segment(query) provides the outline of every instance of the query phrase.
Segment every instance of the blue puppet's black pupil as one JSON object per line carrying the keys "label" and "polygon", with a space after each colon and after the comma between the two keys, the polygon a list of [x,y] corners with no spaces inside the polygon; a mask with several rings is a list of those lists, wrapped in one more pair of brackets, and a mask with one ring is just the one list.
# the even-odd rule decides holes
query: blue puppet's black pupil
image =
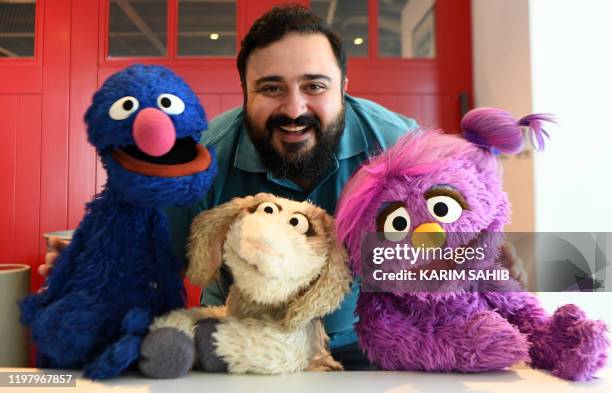
{"label": "blue puppet's black pupil", "polygon": [[407,220],[403,217],[395,217],[393,220],[392,224],[394,229],[395,229],[398,231],[404,231],[407,227]]}
{"label": "blue puppet's black pupil", "polygon": [[134,106],[134,104],[132,100],[127,100],[125,101],[124,101],[122,106],[124,110],[128,111],[132,109]]}
{"label": "blue puppet's black pupil", "polygon": [[299,222],[300,221],[296,218],[294,217],[290,219],[289,223],[293,226],[297,226]]}
{"label": "blue puppet's black pupil", "polygon": [[161,100],[161,105],[166,108],[169,108],[171,105],[171,100],[169,98],[165,97],[164,96]]}
{"label": "blue puppet's black pupil", "polygon": [[447,215],[448,213],[448,207],[445,203],[441,202],[439,202],[435,204],[433,210],[436,215],[440,217],[443,217]]}
{"label": "blue puppet's black pupil", "polygon": [[273,208],[269,206],[267,206],[264,208],[264,212],[269,213],[267,214],[272,214],[273,212]]}

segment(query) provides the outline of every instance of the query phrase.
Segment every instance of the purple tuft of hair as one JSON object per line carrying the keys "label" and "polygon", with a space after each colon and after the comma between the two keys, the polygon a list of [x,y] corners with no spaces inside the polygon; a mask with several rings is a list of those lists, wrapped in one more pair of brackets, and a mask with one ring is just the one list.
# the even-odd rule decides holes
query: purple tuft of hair
{"label": "purple tuft of hair", "polygon": [[538,151],[543,149],[545,138],[549,137],[548,133],[543,129],[543,123],[548,122],[554,123],[554,117],[549,114],[533,114],[523,117],[517,122],[509,112],[496,108],[488,108],[484,107],[472,110],[463,117],[461,124],[465,139],[478,146],[507,154],[515,154],[521,152],[524,146],[522,127],[528,127],[531,143]]}
{"label": "purple tuft of hair", "polygon": [[556,123],[553,114],[532,114],[524,117],[519,120],[518,124],[521,126],[528,127],[529,129],[530,141],[533,147],[538,151],[543,151],[545,143],[545,138],[549,138],[549,134],[543,129],[543,124],[541,123],[547,122],[552,123]]}

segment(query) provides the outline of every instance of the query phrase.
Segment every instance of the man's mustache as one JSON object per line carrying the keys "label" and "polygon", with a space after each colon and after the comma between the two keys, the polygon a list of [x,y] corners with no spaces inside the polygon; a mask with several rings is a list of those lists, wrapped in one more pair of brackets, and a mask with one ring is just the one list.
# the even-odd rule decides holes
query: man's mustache
{"label": "man's mustache", "polygon": [[320,130],[321,125],[320,121],[318,117],[312,114],[305,114],[293,119],[285,115],[276,115],[270,116],[266,122],[266,128],[271,131],[273,128],[277,127],[293,125],[294,126],[313,126],[316,130]]}

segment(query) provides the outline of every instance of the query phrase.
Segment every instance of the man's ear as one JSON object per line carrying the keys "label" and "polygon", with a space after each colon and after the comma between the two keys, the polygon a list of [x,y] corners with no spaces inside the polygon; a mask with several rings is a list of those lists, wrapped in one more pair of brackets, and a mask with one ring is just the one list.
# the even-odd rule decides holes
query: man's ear
{"label": "man's ear", "polygon": [[348,78],[345,77],[343,81],[342,82],[342,93],[345,94],[346,94],[348,85]]}

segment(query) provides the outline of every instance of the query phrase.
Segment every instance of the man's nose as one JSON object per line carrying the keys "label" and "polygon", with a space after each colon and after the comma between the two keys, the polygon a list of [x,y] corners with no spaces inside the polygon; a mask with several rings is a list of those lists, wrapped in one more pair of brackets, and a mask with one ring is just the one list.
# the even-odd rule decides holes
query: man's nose
{"label": "man's nose", "polygon": [[295,119],[307,112],[307,100],[301,92],[297,91],[292,91],[287,94],[281,108],[282,113],[291,118]]}

